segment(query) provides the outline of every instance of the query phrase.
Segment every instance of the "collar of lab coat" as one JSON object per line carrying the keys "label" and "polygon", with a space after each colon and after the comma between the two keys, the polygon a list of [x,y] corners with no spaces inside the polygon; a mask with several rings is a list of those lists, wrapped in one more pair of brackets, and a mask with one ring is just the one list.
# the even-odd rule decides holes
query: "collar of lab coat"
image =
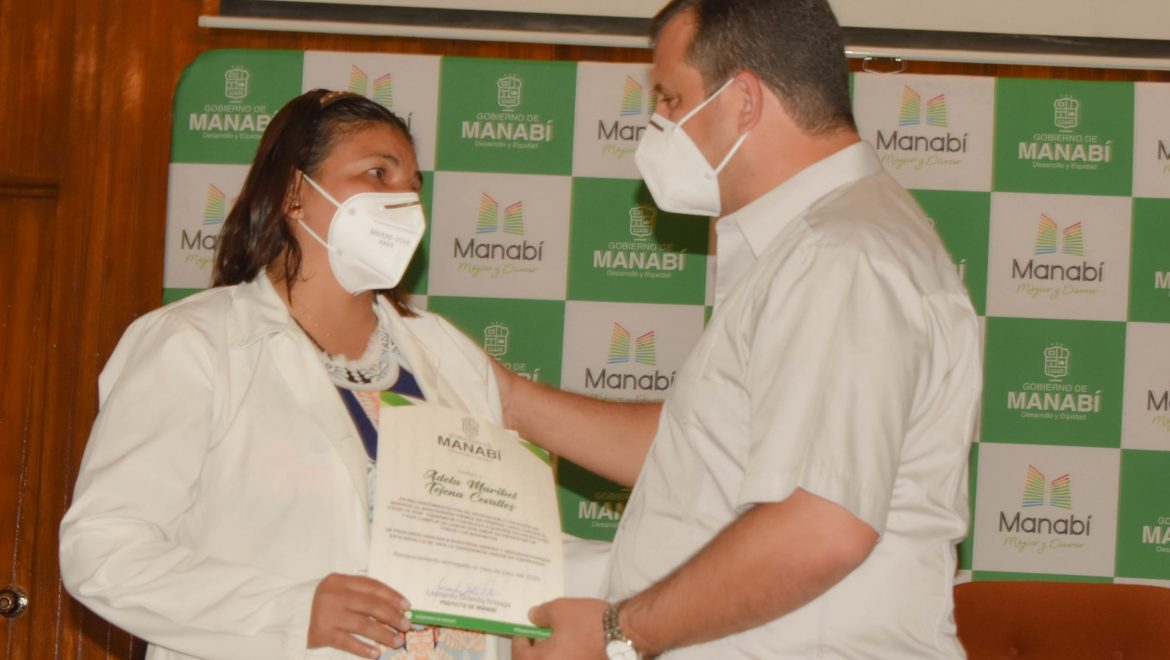
{"label": "collar of lab coat", "polygon": [[[237,312],[231,315],[228,330],[229,345],[236,349],[268,337],[267,346],[292,395],[294,405],[308,413],[339,454],[349,473],[358,497],[368,509],[367,457],[355,424],[323,366],[316,347],[295,322],[266,274],[261,274],[248,283],[238,286],[233,304]],[[378,304],[387,307],[391,336],[406,360],[427,402],[465,410],[470,408],[440,374],[441,357],[433,352],[416,336],[409,323],[386,300],[379,298]]]}

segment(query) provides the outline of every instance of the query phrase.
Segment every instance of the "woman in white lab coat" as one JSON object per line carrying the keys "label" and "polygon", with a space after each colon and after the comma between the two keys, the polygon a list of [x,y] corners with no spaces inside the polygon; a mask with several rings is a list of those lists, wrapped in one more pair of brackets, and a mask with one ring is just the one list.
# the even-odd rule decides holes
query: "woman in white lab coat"
{"label": "woman in white lab coat", "polygon": [[[99,380],[100,410],[85,452],[73,502],[61,525],[61,572],[68,591],[101,616],[150,643],[148,658],[262,659],[316,657],[379,657],[385,647],[402,647],[409,602],[390,586],[360,575],[367,565],[372,468],[377,450],[362,429],[377,428],[377,396],[390,389],[500,421],[500,401],[493,373],[483,352],[443,319],[412,310],[392,287],[406,264],[390,247],[382,259],[353,260],[366,219],[341,227],[339,206],[359,217],[367,210],[349,200],[399,201],[421,223],[412,195],[422,184],[407,125],[387,110],[359,95],[313,90],[293,100],[276,115],[262,138],[253,166],[218,239],[213,288],[143,316],[127,329]],[[433,642],[472,659],[495,653],[482,637],[457,630],[434,633]]]}

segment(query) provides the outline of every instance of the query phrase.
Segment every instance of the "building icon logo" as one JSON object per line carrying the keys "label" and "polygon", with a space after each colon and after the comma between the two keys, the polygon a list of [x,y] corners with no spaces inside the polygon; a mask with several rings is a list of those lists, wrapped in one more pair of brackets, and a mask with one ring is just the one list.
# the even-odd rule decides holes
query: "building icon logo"
{"label": "building icon logo", "polygon": [[644,94],[643,85],[627,74],[624,83],[620,111],[620,115],[624,117],[638,115],[643,112],[643,96],[648,102],[645,109],[646,114],[652,114],[657,102],[657,93],[652,89]]}
{"label": "building icon logo", "polygon": [[1044,474],[1034,466],[1029,464],[1025,483],[1022,506],[1026,508],[1042,506],[1047,504],[1053,507],[1067,510],[1071,510],[1071,486],[1069,474],[1064,474],[1048,483]]}
{"label": "building icon logo", "polygon": [[213,184],[209,187],[203,215],[202,224],[206,226],[222,224],[226,218],[227,210],[227,199],[225,193]]}
{"label": "building icon logo", "polygon": [[504,110],[509,111],[516,109],[522,103],[521,91],[523,83],[520,78],[512,74],[509,74],[502,77],[497,80],[497,102],[500,108]]}
{"label": "building icon logo", "polygon": [[[494,233],[500,229],[500,218],[499,203],[492,197],[486,193],[481,193],[481,202],[476,224],[476,234]],[[503,226],[501,230],[505,233],[520,236],[524,236],[523,201],[518,201],[506,207],[503,212]]]}
{"label": "building icon logo", "polygon": [[[608,354],[607,363],[612,364],[627,363],[631,361],[631,333],[620,324],[614,321]],[[636,338],[634,342],[633,361],[637,363],[652,366],[656,366],[656,352],[654,331],[651,330]]]}
{"label": "building icon logo", "polygon": [[389,109],[393,104],[393,96],[392,73],[387,73],[374,79],[371,91],[370,82],[368,74],[356,65],[352,65],[346,90],[350,92],[366,96],[377,103]]}
{"label": "building icon logo", "polygon": [[926,110],[925,121],[922,116],[922,102],[920,94],[908,86],[905,85],[899,112],[899,126],[906,126],[916,125],[924,123],[930,126],[944,128],[948,126],[945,94],[940,94],[926,101]]}
{"label": "building icon logo", "polygon": [[1060,252],[1067,255],[1084,256],[1084,240],[1082,222],[1077,222],[1064,228],[1062,232],[1058,232],[1058,224],[1051,218],[1042,212],[1034,250],[1035,255],[1055,254],[1059,248]]}
{"label": "building icon logo", "polygon": [[1054,125],[1063,131],[1071,131],[1079,126],[1080,101],[1070,95],[1064,95],[1054,101],[1053,105],[1054,109]]}
{"label": "building icon logo", "polygon": [[651,205],[643,204],[633,206],[629,210],[629,231],[630,235],[639,240],[645,240],[653,234],[656,226],[657,209]]}
{"label": "building icon logo", "polygon": [[485,327],[483,333],[483,344],[485,352],[495,358],[499,358],[507,354],[508,350],[508,338],[510,333],[510,329],[501,323],[496,322]]}
{"label": "building icon logo", "polygon": [[1053,344],[1044,349],[1043,353],[1044,357],[1044,374],[1051,381],[1058,382],[1069,374],[1070,360],[1071,351],[1061,344]]}
{"label": "building icon logo", "polygon": [[250,72],[242,66],[234,66],[226,71],[224,75],[225,81],[224,93],[226,98],[236,101],[242,100],[248,96],[249,92],[249,88]]}

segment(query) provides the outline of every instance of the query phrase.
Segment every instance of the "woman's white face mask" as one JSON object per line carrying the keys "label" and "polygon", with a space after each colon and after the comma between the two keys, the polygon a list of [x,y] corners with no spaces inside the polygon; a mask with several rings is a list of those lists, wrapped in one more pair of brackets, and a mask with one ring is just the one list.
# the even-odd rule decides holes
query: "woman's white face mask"
{"label": "woman's white face mask", "polygon": [[635,153],[635,162],[658,207],[669,212],[705,216],[719,216],[721,209],[718,175],[740,147],[749,133],[743,133],[715,169],[711,166],[682,126],[727,88],[734,79],[729,79],[719,89],[679,120],[676,124],[656,113],[652,116]]}
{"label": "woman's white face mask", "polygon": [[337,281],[349,292],[354,294],[371,290],[392,288],[399,283],[424,233],[425,220],[418,194],[413,192],[373,192],[354,194],[341,204],[307,175],[302,177],[337,208],[329,228],[327,240],[323,239],[302,220],[297,220],[313,238],[327,249],[331,268]]}

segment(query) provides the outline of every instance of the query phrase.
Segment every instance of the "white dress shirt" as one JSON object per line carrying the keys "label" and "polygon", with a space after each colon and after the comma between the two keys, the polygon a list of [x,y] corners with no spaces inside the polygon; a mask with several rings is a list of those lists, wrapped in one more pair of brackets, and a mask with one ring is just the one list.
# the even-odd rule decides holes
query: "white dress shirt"
{"label": "white dress shirt", "polygon": [[967,459],[980,391],[981,369],[977,319],[945,249],[912,198],[886,174],[869,145],[858,143],[820,161],[719,223],[715,311],[705,332],[680,371],[664,405],[657,434],[621,522],[610,569],[609,599],[622,599],[642,590],[686,561],[753,504],[782,501],[799,488],[838,504],[880,533],[879,542],[863,564],[816,600],[763,626],[665,655],[670,658],[962,658],[951,615],[956,546],[967,530]]}

